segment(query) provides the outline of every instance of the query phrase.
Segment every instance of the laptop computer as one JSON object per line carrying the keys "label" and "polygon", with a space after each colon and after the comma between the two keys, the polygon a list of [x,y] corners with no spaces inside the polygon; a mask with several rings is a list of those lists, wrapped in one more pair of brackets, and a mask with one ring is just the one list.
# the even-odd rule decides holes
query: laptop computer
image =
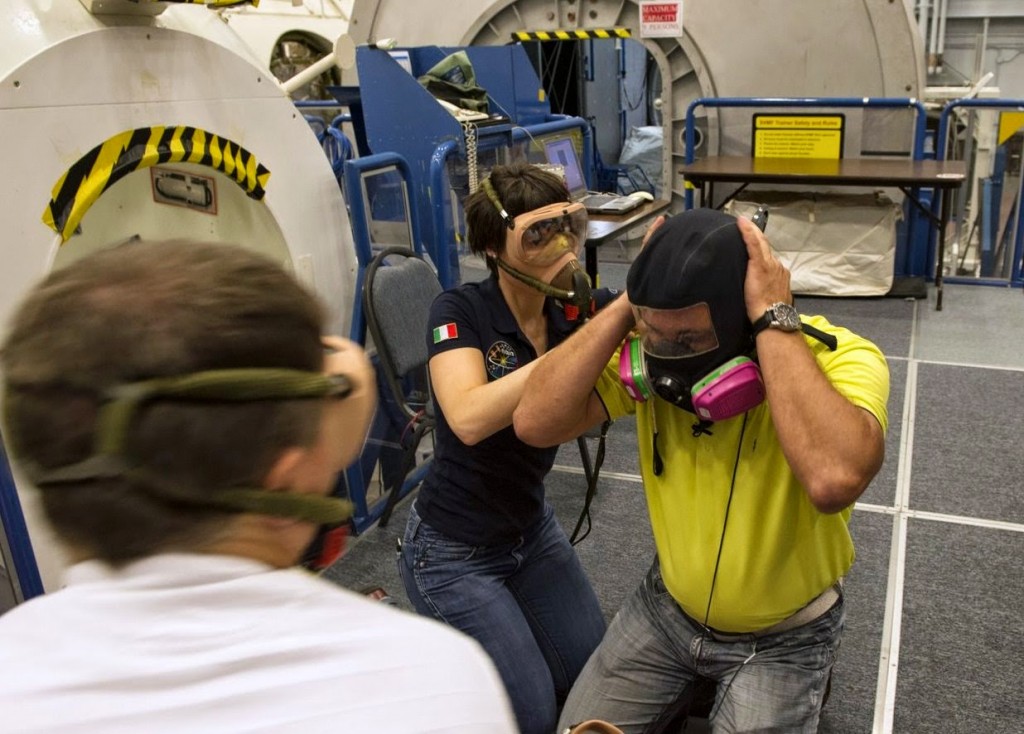
{"label": "laptop computer", "polygon": [[560,165],[563,169],[571,201],[582,203],[589,213],[600,214],[623,214],[645,204],[646,197],[601,193],[588,191],[580,163],[571,139],[567,137],[552,137],[544,140],[543,144],[546,158],[549,164]]}

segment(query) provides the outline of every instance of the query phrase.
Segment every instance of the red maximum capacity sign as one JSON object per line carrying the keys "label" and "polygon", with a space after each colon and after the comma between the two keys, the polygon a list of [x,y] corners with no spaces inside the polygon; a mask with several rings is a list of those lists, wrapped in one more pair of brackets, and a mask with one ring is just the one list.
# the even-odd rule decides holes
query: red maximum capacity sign
{"label": "red maximum capacity sign", "polygon": [[677,0],[665,2],[643,0],[639,3],[640,15],[640,36],[649,38],[664,37],[678,37],[682,35],[682,0]]}

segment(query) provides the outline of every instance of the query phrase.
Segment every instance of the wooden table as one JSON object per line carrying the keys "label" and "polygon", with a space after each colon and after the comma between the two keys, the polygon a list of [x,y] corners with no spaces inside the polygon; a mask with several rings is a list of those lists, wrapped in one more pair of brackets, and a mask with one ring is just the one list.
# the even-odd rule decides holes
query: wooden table
{"label": "wooden table", "polygon": [[585,245],[585,269],[595,287],[599,286],[598,277],[598,248],[606,242],[623,236],[630,230],[643,225],[666,211],[671,203],[667,200],[655,199],[623,214],[600,214],[588,213],[588,227]]}
{"label": "wooden table", "polygon": [[[699,187],[704,205],[714,206],[714,184],[718,182],[743,184],[716,206],[720,208],[750,184],[761,183],[851,186],[898,187],[937,228],[939,233],[935,280],[937,291],[936,310],[942,310],[942,270],[945,246],[945,231],[950,217],[952,193],[964,183],[966,176],[965,161],[951,161],[859,158],[851,159],[758,158],[739,156],[713,156],[680,166],[680,171],[687,181]],[[935,188],[941,191],[940,213],[938,219],[921,203],[918,193],[919,188]]]}

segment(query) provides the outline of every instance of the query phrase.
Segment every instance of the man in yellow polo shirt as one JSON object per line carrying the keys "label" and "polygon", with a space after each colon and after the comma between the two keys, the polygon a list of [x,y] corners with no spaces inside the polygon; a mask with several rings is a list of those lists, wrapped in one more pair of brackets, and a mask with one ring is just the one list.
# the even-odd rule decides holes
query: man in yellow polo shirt
{"label": "man in yellow polo shirt", "polygon": [[680,713],[699,675],[718,682],[711,723],[719,731],[814,732],[844,623],[841,581],[855,558],[847,524],[852,506],[883,464],[889,382],[886,360],[874,344],[820,317],[801,317],[793,307],[789,272],[772,254],[766,238],[751,222],[711,210],[694,210],[675,216],[656,230],[629,270],[626,294],[538,363],[514,417],[516,431],[528,444],[547,445],[563,442],[605,419],[636,414],[640,464],[658,556],[644,582],[624,605],[576,683],[564,709],[558,729],[587,718],[605,718],[628,733],[654,731]]}

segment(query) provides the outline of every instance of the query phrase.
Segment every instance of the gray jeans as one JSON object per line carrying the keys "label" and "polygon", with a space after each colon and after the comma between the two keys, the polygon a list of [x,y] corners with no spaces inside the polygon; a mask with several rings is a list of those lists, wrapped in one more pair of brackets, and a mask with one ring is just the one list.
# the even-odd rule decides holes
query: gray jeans
{"label": "gray jeans", "polygon": [[588,718],[604,719],[620,727],[627,734],[652,734],[660,732],[674,720],[687,703],[697,675],[712,679],[719,683],[710,722],[713,732],[815,732],[828,677],[836,658],[845,619],[843,598],[818,618],[793,630],[757,637],[750,635],[719,637],[708,632],[682,612],[665,588],[656,559],[645,579],[616,615],[601,643],[575,683],[561,715],[558,731]]}

